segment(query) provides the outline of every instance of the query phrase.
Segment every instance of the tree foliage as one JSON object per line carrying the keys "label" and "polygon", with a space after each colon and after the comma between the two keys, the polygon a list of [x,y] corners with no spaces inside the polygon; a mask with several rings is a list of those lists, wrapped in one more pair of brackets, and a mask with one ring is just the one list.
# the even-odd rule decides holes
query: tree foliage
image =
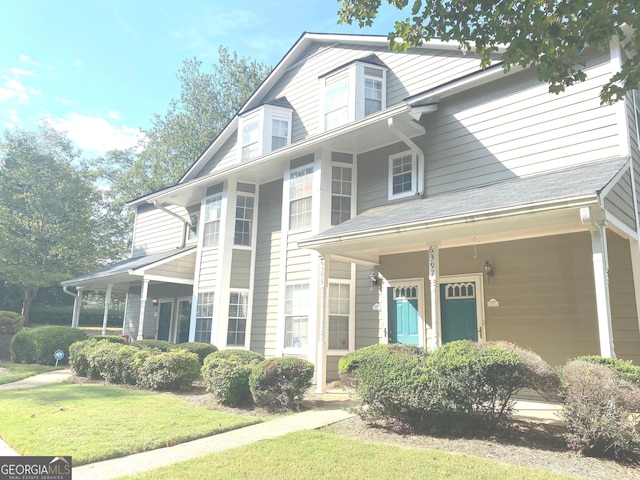
{"label": "tree foliage", "polygon": [[[564,91],[566,87],[586,79],[584,70],[587,48],[592,47],[607,51],[613,38],[618,37],[628,55],[619,71],[613,75],[603,87],[600,95],[602,103],[613,103],[623,98],[626,92],[637,88],[640,77],[640,24],[637,0],[458,0],[415,0],[411,5],[411,13],[406,19],[396,21],[389,37],[391,48],[402,49],[421,45],[423,41],[437,38],[447,41],[458,41],[463,52],[472,51],[479,56],[483,68],[489,65],[501,46],[507,46],[501,55],[503,70],[508,71],[514,66],[526,67],[535,66],[540,80],[548,83],[550,92],[557,93]],[[356,20],[361,27],[371,26],[381,5],[381,0],[338,0],[342,3],[339,12],[339,23],[351,23]],[[409,0],[386,0],[400,10],[410,6]]]}
{"label": "tree foliage", "polygon": [[6,131],[0,146],[0,276],[6,283],[19,286],[23,300],[23,314],[28,321],[29,307],[39,288],[55,285],[68,278],[96,267],[100,258],[111,258],[113,254],[109,224],[105,221],[99,192],[93,185],[95,178],[83,167],[78,165],[79,153],[65,136],[50,128],[42,127],[38,132],[30,132],[22,130]]}

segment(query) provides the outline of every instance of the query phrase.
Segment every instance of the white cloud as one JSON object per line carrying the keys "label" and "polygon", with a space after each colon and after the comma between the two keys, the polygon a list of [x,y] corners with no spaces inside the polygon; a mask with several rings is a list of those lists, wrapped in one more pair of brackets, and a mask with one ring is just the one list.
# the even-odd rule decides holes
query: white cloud
{"label": "white cloud", "polygon": [[19,56],[19,58],[21,62],[29,64],[39,66],[37,65],[41,65],[40,63],[33,60],[32,60],[30,56],[23,54]]}
{"label": "white cloud", "polygon": [[116,149],[124,149],[134,147],[144,135],[139,129],[128,127],[124,125],[118,126],[114,125],[105,119],[98,117],[91,117],[76,113],[72,113],[62,118],[53,118],[49,120],[50,125],[57,130],[66,132],[68,138],[75,142],[78,147],[83,150],[100,154]]}
{"label": "white cloud", "polygon": [[57,103],[59,103],[63,105],[69,105],[73,103],[71,100],[69,100],[56,96],[55,101]]}
{"label": "white cloud", "polygon": [[18,103],[27,103],[30,97],[25,87],[18,81],[14,79],[11,79],[5,76],[5,81],[3,86],[0,86],[0,104],[8,100],[13,99],[18,101]]}
{"label": "white cloud", "polygon": [[109,111],[107,115],[109,116],[107,117],[117,120],[122,120],[121,116],[120,116],[119,112],[115,111]]}
{"label": "white cloud", "polygon": [[15,67],[14,67],[10,69],[10,73],[17,77],[20,76],[29,76],[33,77],[37,76],[37,74],[33,72],[21,68]]}
{"label": "white cloud", "polygon": [[7,109],[6,113],[8,118],[7,119],[4,123],[5,128],[13,128],[20,127],[22,124],[18,116],[18,111],[15,109]]}

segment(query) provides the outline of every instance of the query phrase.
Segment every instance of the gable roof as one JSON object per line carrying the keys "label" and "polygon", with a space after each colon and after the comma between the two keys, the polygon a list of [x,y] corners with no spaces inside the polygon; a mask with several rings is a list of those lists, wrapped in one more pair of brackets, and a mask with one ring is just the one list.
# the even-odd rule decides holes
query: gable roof
{"label": "gable roof", "polygon": [[585,164],[569,168],[526,177],[519,177],[492,184],[373,208],[308,240],[298,242],[301,248],[314,248],[326,244],[372,236],[379,237],[387,233],[397,233],[399,229],[426,229],[532,212],[539,210],[562,209],[597,204],[600,192],[614,179],[619,171],[628,166],[628,158],[615,158],[601,162]]}

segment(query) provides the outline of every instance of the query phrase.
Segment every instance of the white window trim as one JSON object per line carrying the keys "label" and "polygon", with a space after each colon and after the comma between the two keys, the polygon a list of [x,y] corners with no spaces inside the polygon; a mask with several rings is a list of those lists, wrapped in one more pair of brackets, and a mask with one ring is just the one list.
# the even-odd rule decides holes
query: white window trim
{"label": "white window trim", "polygon": [[226,317],[226,328],[224,338],[225,349],[248,349],[250,333],[249,329],[250,325],[250,320],[251,308],[250,309],[251,300],[250,289],[234,288],[229,288],[229,302],[227,302],[227,307],[230,306],[230,296],[235,293],[240,294],[245,294],[247,297],[245,324],[245,336],[243,344],[234,344],[232,345],[228,344],[228,337],[229,313],[227,308]]}
{"label": "white window trim", "polygon": [[209,289],[204,289],[197,292],[195,296],[196,299],[195,306],[192,303],[192,308],[194,311],[194,341],[200,341],[195,339],[197,332],[197,323],[198,319],[208,318],[210,317],[206,317],[198,316],[199,300],[200,294],[211,293],[213,296],[210,338],[210,342],[208,343],[214,344],[215,330],[215,326],[216,324],[215,319],[216,303],[220,303],[216,301],[217,296],[215,290]]}
{"label": "white window trim", "polygon": [[312,307],[309,308],[306,315],[307,319],[307,345],[303,347],[290,347],[286,345],[285,337],[286,335],[286,320],[288,316],[304,316],[302,315],[287,315],[285,306],[287,299],[286,294],[287,286],[306,285],[308,288],[310,302],[312,297],[312,286],[310,281],[297,281],[295,282],[287,282],[284,289],[283,313],[282,323],[283,327],[282,334],[283,354],[296,355],[302,355],[313,350],[312,342],[314,338],[311,331],[310,325],[312,317]]}
{"label": "white window trim", "polygon": [[[233,240],[232,244],[234,249],[244,249],[248,250],[252,249],[255,244],[255,240],[256,218],[257,204],[256,195],[252,193],[240,191],[236,191],[234,202],[235,207],[233,211]],[[251,223],[251,242],[249,245],[239,244],[235,243],[236,226],[235,224],[237,220],[237,204],[239,196],[252,197],[254,202]]]}
{"label": "white window trim", "polygon": [[327,290],[327,311],[326,315],[327,323],[327,355],[343,355],[355,350],[355,310],[356,294],[353,281],[349,279],[336,279],[330,278],[328,282],[329,287],[333,284],[344,284],[349,285],[349,304],[348,325],[349,343],[347,349],[332,349],[328,347],[328,341],[329,327],[331,313],[329,307],[329,300],[328,296],[329,292]]}
{"label": "white window trim", "polygon": [[[293,113],[290,108],[273,105],[264,105],[239,118],[237,133],[237,153],[238,163],[249,162],[263,155],[273,151],[272,138],[272,127],[274,119],[288,122],[287,142],[285,146],[290,145],[292,141],[292,121]],[[258,146],[256,155],[244,160],[242,155],[243,147],[243,129],[244,125],[256,121],[258,122]]]}
{"label": "white window trim", "polygon": [[[390,156],[388,162],[388,199],[392,200],[404,198],[412,196],[415,192],[414,187],[416,183],[416,176],[418,175],[417,166],[417,157],[410,149]],[[411,166],[412,170],[411,189],[407,191],[397,194],[393,193],[393,160],[410,155],[412,159]]]}
{"label": "white window trim", "polygon": [[[202,199],[201,207],[198,230],[198,237],[202,239],[201,244],[203,249],[211,249],[218,248],[221,242],[222,236],[224,234],[223,223],[225,216],[225,205],[223,191],[209,196]],[[218,242],[214,244],[208,245],[204,245],[205,227],[206,223],[212,223],[210,222],[205,222],[206,205],[208,200],[214,200],[218,198],[220,202],[220,217],[216,220],[219,224],[218,233]]]}
{"label": "white window trim", "polygon": [[[313,197],[314,197],[313,193],[315,189],[315,180],[316,174],[315,161],[289,170],[286,173],[285,192],[287,205],[286,209],[287,213],[287,231],[290,233],[296,233],[309,231],[313,228],[314,220]],[[310,168],[311,170],[311,193],[308,197],[300,197],[303,198],[310,198],[312,203],[311,215],[311,219],[308,225],[301,227],[291,228],[291,202],[294,201],[290,196],[290,190],[291,174],[308,169]]]}

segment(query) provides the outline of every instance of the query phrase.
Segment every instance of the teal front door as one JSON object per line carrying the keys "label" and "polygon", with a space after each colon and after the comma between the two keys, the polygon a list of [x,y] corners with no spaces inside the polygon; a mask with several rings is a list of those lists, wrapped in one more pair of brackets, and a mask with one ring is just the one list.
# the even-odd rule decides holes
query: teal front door
{"label": "teal front door", "polygon": [[158,319],[157,340],[163,340],[168,341],[169,339],[173,305],[172,300],[167,302],[160,302],[159,306],[158,315]]}
{"label": "teal front door", "polygon": [[409,286],[405,287],[389,287],[387,292],[388,304],[389,342],[411,345],[419,345],[419,339],[418,291],[416,286]]}
{"label": "teal front door", "polygon": [[460,282],[458,283],[445,283],[440,285],[441,326],[442,330],[442,342],[445,343],[457,340],[465,340],[478,341],[477,307],[476,300],[477,288],[475,282]]}

